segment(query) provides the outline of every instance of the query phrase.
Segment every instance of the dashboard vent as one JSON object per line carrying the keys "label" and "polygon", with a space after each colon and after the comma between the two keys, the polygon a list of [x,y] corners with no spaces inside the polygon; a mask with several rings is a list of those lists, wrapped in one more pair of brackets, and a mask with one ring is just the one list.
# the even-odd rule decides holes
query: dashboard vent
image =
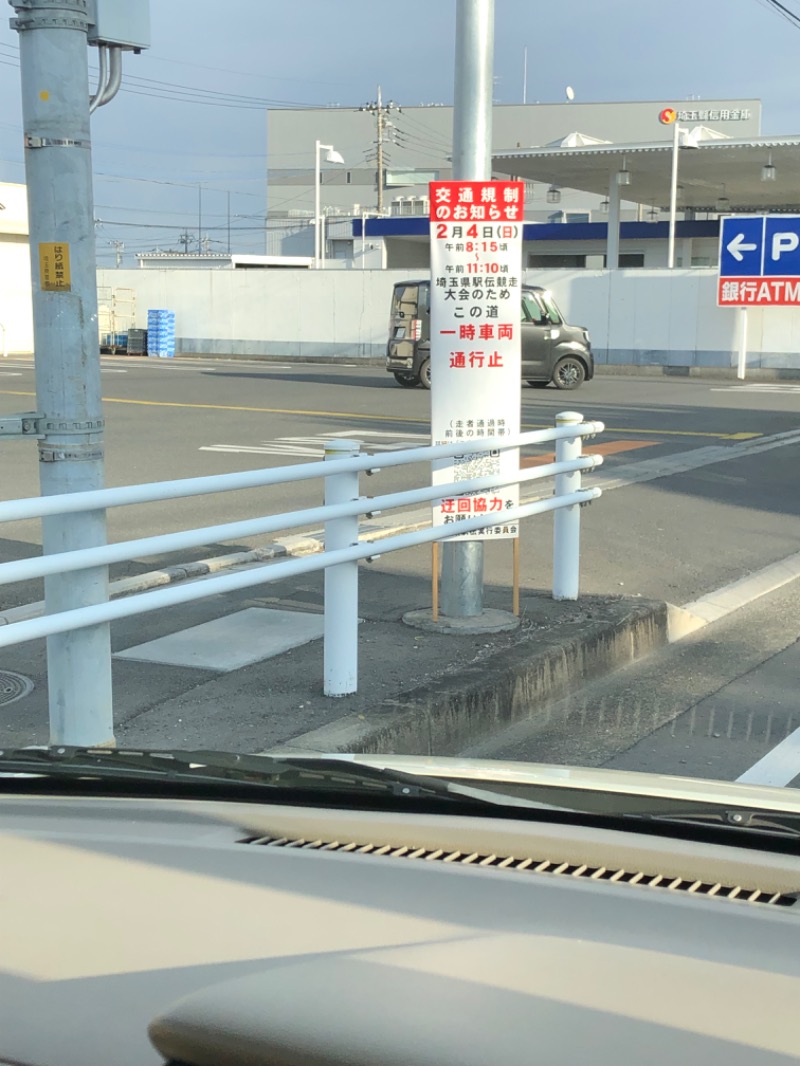
{"label": "dashboard vent", "polygon": [[541,859],[429,849],[424,847],[383,845],[379,844],[283,838],[262,836],[242,839],[239,843],[275,848],[307,850],[389,858],[411,859],[521,872],[588,879],[739,901],[749,903],[787,907],[796,905],[797,896],[793,894],[774,893],[754,888],[693,880],[662,874],[655,874]]}

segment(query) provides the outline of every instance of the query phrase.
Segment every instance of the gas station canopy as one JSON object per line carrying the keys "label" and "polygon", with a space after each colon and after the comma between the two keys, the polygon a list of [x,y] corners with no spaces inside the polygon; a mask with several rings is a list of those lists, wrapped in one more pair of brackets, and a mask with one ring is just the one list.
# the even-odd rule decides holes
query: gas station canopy
{"label": "gas station canopy", "polygon": [[[679,150],[678,208],[726,214],[732,212],[800,212],[800,136],[761,137],[757,139],[732,139],[702,127],[686,131]],[[492,165],[494,174],[607,196],[619,171],[627,171],[631,177],[619,183],[622,200],[668,209],[673,146],[671,141],[631,144],[584,144],[576,133],[555,146],[504,151],[493,154]]]}

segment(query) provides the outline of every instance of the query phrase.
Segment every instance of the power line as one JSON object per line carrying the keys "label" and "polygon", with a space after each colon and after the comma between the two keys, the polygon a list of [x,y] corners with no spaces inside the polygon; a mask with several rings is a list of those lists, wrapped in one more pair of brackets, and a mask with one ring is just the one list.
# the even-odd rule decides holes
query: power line
{"label": "power line", "polygon": [[785,19],[796,28],[800,28],[800,15],[784,5],[780,0],[763,0],[763,5],[768,7]]}
{"label": "power line", "polygon": [[[143,77],[126,71],[121,91],[133,94],[190,103],[203,103],[213,106],[238,109],[260,110],[277,106],[286,109],[321,107],[303,102],[233,93]],[[0,56],[0,63],[9,66],[18,66],[14,53],[10,54],[2,52]],[[5,45],[0,47],[14,48],[14,52],[19,51],[15,46]],[[90,68],[92,75],[97,72]]]}

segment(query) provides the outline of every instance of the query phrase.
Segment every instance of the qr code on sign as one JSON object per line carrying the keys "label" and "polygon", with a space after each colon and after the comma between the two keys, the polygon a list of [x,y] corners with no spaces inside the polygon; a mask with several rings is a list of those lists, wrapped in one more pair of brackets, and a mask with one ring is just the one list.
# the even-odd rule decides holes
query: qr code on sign
{"label": "qr code on sign", "polygon": [[453,462],[454,466],[453,477],[454,481],[467,480],[497,474],[500,470],[500,451],[495,451],[475,453],[454,457]]}

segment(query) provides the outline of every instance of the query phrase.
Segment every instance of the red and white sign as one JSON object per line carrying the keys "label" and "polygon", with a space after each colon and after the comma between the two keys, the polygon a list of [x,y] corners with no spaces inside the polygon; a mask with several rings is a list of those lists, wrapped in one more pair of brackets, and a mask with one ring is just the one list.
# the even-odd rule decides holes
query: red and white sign
{"label": "red and white sign", "polygon": [[[508,181],[451,181],[430,183],[431,225],[431,418],[433,444],[464,442],[464,454],[432,464],[434,485],[492,475],[513,476],[519,472],[519,450],[480,450],[481,439],[511,437],[520,433],[521,350],[520,345],[523,195],[523,183]],[[457,526],[460,521],[484,515],[496,516],[496,524],[465,536],[481,539],[517,537],[519,523],[503,521],[504,514],[519,504],[519,485],[511,485],[459,499],[447,499],[433,504],[433,524]]]}
{"label": "red and white sign", "polygon": [[769,277],[755,276],[753,277],[723,278],[718,279],[718,305],[735,307],[750,306],[800,306],[800,277]]}

